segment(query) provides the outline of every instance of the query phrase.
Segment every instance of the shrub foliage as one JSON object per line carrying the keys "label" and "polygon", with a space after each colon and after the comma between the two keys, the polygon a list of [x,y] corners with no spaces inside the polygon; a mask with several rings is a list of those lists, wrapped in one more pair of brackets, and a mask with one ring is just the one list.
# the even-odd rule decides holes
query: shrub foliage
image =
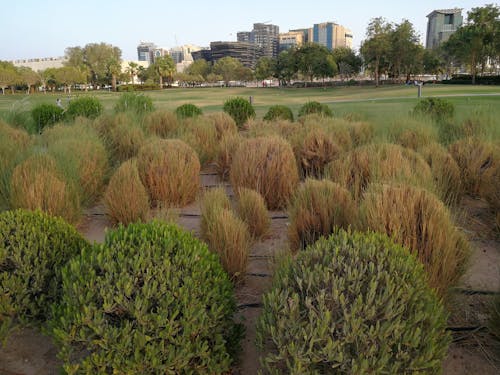
{"label": "shrub foliage", "polygon": [[31,115],[39,133],[46,127],[56,123],[62,120],[64,116],[64,110],[56,105],[50,104],[40,104],[32,108]]}
{"label": "shrub foliage", "polygon": [[175,114],[176,112],[177,117],[181,118],[196,117],[202,115],[202,111],[200,108],[193,104],[183,104],[175,109]]}
{"label": "shrub foliage", "polygon": [[242,128],[246,121],[250,119],[255,117],[255,111],[251,103],[247,100],[243,98],[239,97],[235,97],[226,101],[223,106],[223,111],[229,114],[235,121],[238,128]]}
{"label": "shrub foliage", "polygon": [[313,374],[339,373],[346,374],[401,374],[413,369],[420,373],[440,373],[442,361],[446,355],[450,337],[446,330],[447,314],[434,292],[427,285],[423,269],[413,256],[409,256],[407,250],[394,244],[385,236],[373,233],[364,234],[339,231],[327,239],[323,238],[293,259],[285,260],[275,275],[272,289],[263,297],[264,311],[257,324],[258,343],[270,351],[262,357],[262,363],[270,373]]}
{"label": "shrub foliage", "polygon": [[101,114],[103,110],[103,106],[101,102],[97,98],[93,97],[82,97],[71,100],[68,106],[65,113],[68,118],[73,119],[79,116],[85,117],[93,119],[97,117]]}
{"label": "shrub foliage", "polygon": [[129,111],[141,115],[151,112],[155,109],[151,98],[147,96],[142,94],[130,93],[123,93],[118,100],[114,108],[115,112],[127,112]]}
{"label": "shrub foliage", "polygon": [[299,117],[301,117],[312,114],[317,114],[326,117],[332,117],[333,113],[331,109],[325,104],[320,103],[315,101],[309,101],[300,107],[298,114]]}
{"label": "shrub foliage", "polygon": [[273,121],[278,119],[283,120],[288,120],[293,122],[294,118],[292,110],[288,107],[284,105],[274,105],[269,108],[263,119],[266,121]]}
{"label": "shrub foliage", "polygon": [[452,103],[444,99],[438,98],[424,98],[419,101],[413,110],[413,114],[421,115],[425,115],[429,116],[438,121],[442,121],[447,120],[453,117],[454,113],[454,107]]}

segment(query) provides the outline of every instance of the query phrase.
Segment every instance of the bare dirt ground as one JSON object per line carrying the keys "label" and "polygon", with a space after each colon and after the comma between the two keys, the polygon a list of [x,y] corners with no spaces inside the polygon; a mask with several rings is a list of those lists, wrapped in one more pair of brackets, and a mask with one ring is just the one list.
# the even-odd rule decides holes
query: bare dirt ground
{"label": "bare dirt ground", "polygon": [[[500,366],[494,354],[493,341],[486,328],[492,295],[488,292],[497,292],[500,287],[500,243],[492,229],[492,217],[483,201],[465,197],[460,207],[463,212],[459,217],[459,224],[469,237],[473,251],[469,267],[460,285],[460,290],[454,293],[451,304],[450,326],[459,329],[452,334],[454,339],[443,367],[443,374],[448,375],[467,375],[472,374],[491,375],[500,373]],[[243,341],[241,358],[234,370],[235,374],[255,375],[260,367],[258,350],[255,345],[255,324],[261,311],[262,295],[270,285],[276,256],[286,249],[286,236],[287,220],[285,212],[270,212],[272,219],[271,229],[265,238],[252,246],[247,273],[243,284],[236,288],[236,296],[238,304],[238,317],[246,327],[246,336]],[[0,375],[45,375],[58,374],[61,363],[56,357],[57,351],[50,339],[31,329],[26,329],[16,333],[10,337],[5,347],[0,348]],[[103,205],[99,204],[86,211],[78,229],[91,242],[103,242],[106,228],[111,228],[111,224],[106,217]],[[177,211],[177,223],[199,237],[199,204],[195,203]],[[203,189],[219,186],[220,182],[210,169],[202,173],[201,177]],[[231,187],[226,184],[228,195],[232,195]],[[165,212],[156,212],[161,217]]]}

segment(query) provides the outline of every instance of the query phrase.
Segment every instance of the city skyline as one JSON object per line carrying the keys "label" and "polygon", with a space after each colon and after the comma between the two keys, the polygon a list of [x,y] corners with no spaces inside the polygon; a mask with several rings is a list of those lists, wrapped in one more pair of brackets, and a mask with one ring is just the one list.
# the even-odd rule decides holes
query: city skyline
{"label": "city skyline", "polygon": [[381,16],[391,22],[398,23],[405,19],[411,21],[420,36],[421,42],[425,42],[427,20],[426,16],[435,9],[463,8],[464,20],[471,8],[486,5],[486,1],[421,1],[416,4],[404,4],[394,1],[386,2],[382,6],[366,1],[355,1],[348,4],[334,4],[329,1],[318,1],[306,7],[298,2],[277,0],[272,3],[256,0],[245,5],[225,0],[208,2],[195,0],[181,5],[158,1],[139,2],[127,0],[118,1],[114,0],[104,1],[89,0],[85,2],[75,1],[49,0],[42,2],[31,0],[23,0],[3,4],[4,13],[9,15],[3,24],[4,32],[0,34],[0,60],[9,60],[63,56],[65,48],[103,42],[119,47],[125,60],[135,60],[137,56],[137,46],[140,41],[152,42],[161,47],[169,48],[186,44],[208,47],[212,41],[236,41],[237,32],[248,30],[255,23],[269,23],[279,26],[280,34],[292,29],[311,27],[315,23],[334,22],[342,25],[353,31],[353,47],[357,50],[365,35],[370,19]]}

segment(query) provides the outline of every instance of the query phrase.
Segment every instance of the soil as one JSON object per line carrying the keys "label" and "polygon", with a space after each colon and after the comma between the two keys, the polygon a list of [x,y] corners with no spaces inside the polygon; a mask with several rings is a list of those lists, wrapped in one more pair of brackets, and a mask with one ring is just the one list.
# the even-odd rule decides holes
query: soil
{"label": "soil", "polygon": [[[448,375],[464,375],[472,374],[491,375],[500,373],[500,365],[494,353],[494,340],[486,328],[488,321],[488,313],[492,299],[500,286],[500,243],[496,234],[493,230],[493,217],[484,201],[465,197],[461,203],[457,222],[468,236],[472,249],[472,253],[469,266],[458,288],[450,299],[451,316],[448,325],[458,330],[453,332],[453,342],[443,366],[443,374]],[[237,319],[241,319],[246,329],[246,336],[242,343],[242,352],[240,359],[233,372],[237,374],[256,374],[260,368],[258,350],[255,345],[255,325],[261,310],[262,294],[270,287],[274,265],[281,252],[287,248],[286,232],[287,224],[286,212],[270,212],[272,222],[270,231],[263,239],[252,246],[245,281],[235,289],[238,306]],[[44,336],[32,329],[25,329],[12,334],[4,347],[0,347],[0,375],[41,375],[58,374],[61,363],[56,356],[57,351],[50,338]],[[112,228],[112,224],[107,218],[102,204],[98,204],[85,212],[78,229],[90,242],[103,242],[106,228]],[[189,206],[174,211],[156,210],[153,216],[166,217],[176,216],[176,222],[199,237],[199,204],[195,203]],[[206,189],[221,185],[226,187],[228,195],[232,196],[231,187],[220,182],[212,169],[208,168],[201,173],[202,188]]]}

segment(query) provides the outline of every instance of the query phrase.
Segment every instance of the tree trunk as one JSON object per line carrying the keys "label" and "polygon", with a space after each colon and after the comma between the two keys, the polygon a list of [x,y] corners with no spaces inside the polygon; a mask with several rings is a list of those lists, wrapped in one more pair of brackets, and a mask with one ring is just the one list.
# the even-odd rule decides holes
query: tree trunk
{"label": "tree trunk", "polygon": [[117,82],[116,76],[114,73],[112,76],[112,89],[115,93],[116,92],[116,88]]}
{"label": "tree trunk", "polygon": [[163,87],[163,79],[161,75],[160,75],[159,79],[160,85],[160,89],[164,88]]}
{"label": "tree trunk", "polygon": [[475,85],[476,81],[476,60],[474,55],[472,56],[471,67],[472,85]]}
{"label": "tree trunk", "polygon": [[68,85],[68,94],[71,94],[71,85]]}
{"label": "tree trunk", "polygon": [[5,88],[6,87],[2,86],[2,95],[5,95]]}
{"label": "tree trunk", "polygon": [[376,59],[375,64],[374,75],[375,73],[375,82],[377,88],[379,85],[379,61],[380,60]]}

